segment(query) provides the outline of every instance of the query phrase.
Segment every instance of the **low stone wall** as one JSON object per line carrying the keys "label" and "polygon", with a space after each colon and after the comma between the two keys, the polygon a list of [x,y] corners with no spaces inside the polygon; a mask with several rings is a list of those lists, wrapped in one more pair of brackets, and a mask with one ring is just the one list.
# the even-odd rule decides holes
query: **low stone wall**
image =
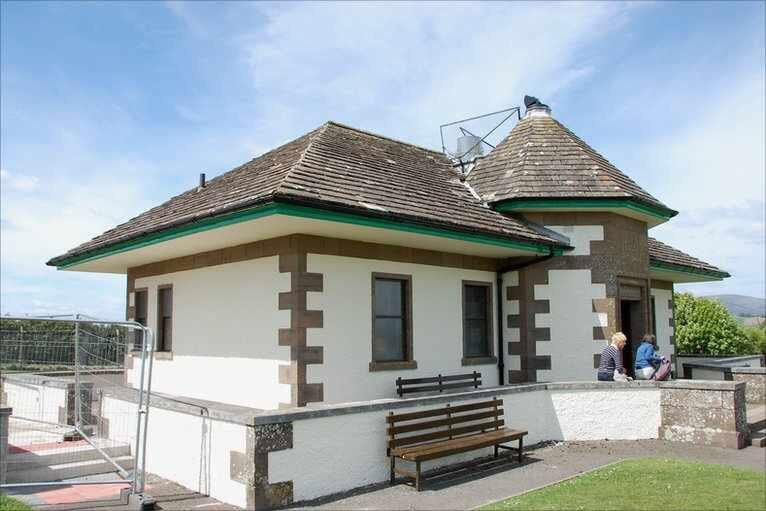
{"label": "low stone wall", "polygon": [[[386,414],[415,411],[457,403],[465,404],[496,398],[504,400],[504,420],[508,427],[528,430],[527,445],[542,441],[625,440],[657,438],[736,448],[745,445],[745,382],[705,382],[686,380],[672,382],[594,382],[554,383],[493,387],[467,392],[401,399],[389,399],[268,411],[153,393],[148,435],[147,470],[229,503],[253,509],[267,509],[342,492],[388,480],[389,463],[386,453]],[[110,388],[100,393],[100,402],[93,413],[109,424],[108,436],[115,441],[134,444],[134,422],[126,423],[123,418],[135,412],[136,394],[129,389]],[[457,463],[492,453],[491,447],[424,464],[424,470]],[[53,385],[64,396],[65,384],[40,379],[39,386]],[[6,381],[11,390],[22,382]],[[27,378],[22,385],[34,383]]]}
{"label": "low stone wall", "polygon": [[746,382],[745,396],[747,403],[760,404],[766,403],[766,368],[760,367],[737,367],[731,369],[734,382]]}
{"label": "low stone wall", "polygon": [[665,440],[739,449],[745,447],[748,439],[744,382],[682,380],[660,384],[661,423],[659,437]]}

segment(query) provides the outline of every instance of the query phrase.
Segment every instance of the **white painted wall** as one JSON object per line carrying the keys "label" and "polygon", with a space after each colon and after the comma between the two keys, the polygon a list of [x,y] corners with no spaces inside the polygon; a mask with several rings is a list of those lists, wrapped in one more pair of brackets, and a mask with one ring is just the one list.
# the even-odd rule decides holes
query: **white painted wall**
{"label": "white painted wall", "polygon": [[606,326],[606,314],[593,312],[592,300],[606,297],[605,285],[591,283],[591,270],[549,270],[547,285],[535,285],[535,300],[547,299],[550,303],[550,312],[535,314],[535,328],[550,328],[550,341],[537,341],[536,346],[536,355],[551,355],[551,370],[537,370],[537,381],[592,381],[595,377],[593,366],[593,354],[600,353],[604,344],[603,340],[593,341],[593,326]]}
{"label": "white painted wall", "polygon": [[570,244],[575,249],[563,252],[565,256],[590,255],[590,241],[604,241],[604,227],[601,225],[584,225],[582,226],[544,226],[547,228],[557,232],[569,238]]}
{"label": "white painted wall", "polygon": [[[293,449],[269,453],[269,483],[293,480],[295,501],[306,500],[387,480],[389,463],[385,450],[386,410],[293,421]],[[657,438],[660,421],[659,402],[659,390],[655,388],[639,389],[541,391],[503,394],[506,425],[510,427],[530,431],[525,440],[526,444],[547,440],[637,439]],[[491,448],[442,459],[423,465],[425,469],[491,454]],[[305,461],[322,459],[322,465],[328,467],[343,467],[343,470],[317,470],[316,465]],[[395,413],[404,413],[418,408],[397,409]],[[406,462],[398,462],[404,467]]]}
{"label": "white painted wall", "polygon": [[[308,365],[307,378],[309,383],[323,382],[325,403],[331,403],[364,400],[395,396],[395,379],[399,376],[406,378],[444,374],[470,373],[474,370],[481,372],[484,386],[496,385],[498,381],[497,365],[462,366],[462,280],[489,281],[493,286],[493,351],[497,353],[497,339],[495,273],[491,272],[325,255],[308,254],[308,271],[324,274],[324,289],[323,293],[308,293],[308,309],[324,310],[324,327],[320,329],[308,329],[308,344],[324,346],[324,364]],[[371,276],[374,272],[412,275],[413,355],[419,366],[416,370],[369,372],[372,351]]]}
{"label": "white painted wall", "polygon": [[[246,495],[244,485],[230,479],[230,450],[245,452],[247,428],[243,425],[234,424],[170,410],[151,407],[148,424],[146,470],[197,491],[233,505],[246,507]],[[102,416],[109,420],[109,439],[135,447],[135,404],[113,397],[105,396],[103,400]],[[132,421],[125,421],[132,416]]]}
{"label": "white painted wall", "polygon": [[671,290],[659,289],[651,289],[649,294],[654,297],[655,303],[656,336],[658,344],[659,353],[669,359],[675,352],[675,346],[670,344],[670,338],[674,333],[674,328],[669,325],[669,321],[673,316],[673,312],[672,308],[668,307],[668,301],[673,299],[673,294]]}
{"label": "white painted wall", "polygon": [[3,390],[7,395],[5,405],[13,408],[13,416],[54,423],[59,423],[59,407],[65,407],[66,399],[66,389],[64,388],[23,383],[4,379]]}
{"label": "white painted wall", "polygon": [[[157,286],[165,284],[173,284],[173,333],[172,360],[155,359],[152,386],[155,391],[265,409],[277,409],[280,402],[290,402],[290,386],[278,384],[278,367],[289,362],[289,347],[278,346],[278,329],[289,327],[289,311],[278,311],[278,293],[290,289],[289,274],[278,272],[278,257],[274,256],[151,277],[136,279],[135,288],[148,288],[148,324],[157,331]],[[136,369],[128,374],[128,381],[137,386]],[[138,368],[141,362],[134,360],[134,368]]]}

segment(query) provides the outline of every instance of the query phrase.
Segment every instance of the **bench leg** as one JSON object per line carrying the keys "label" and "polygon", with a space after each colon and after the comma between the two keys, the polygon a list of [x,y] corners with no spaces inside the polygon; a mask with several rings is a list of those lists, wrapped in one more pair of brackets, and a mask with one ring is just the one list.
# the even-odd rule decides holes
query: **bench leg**
{"label": "bench leg", "polygon": [[390,485],[394,485],[395,483],[395,457],[392,455],[390,458]]}
{"label": "bench leg", "polygon": [[499,447],[498,445],[494,445],[494,457],[497,458],[499,453]]}
{"label": "bench leg", "polygon": [[421,462],[417,460],[416,465],[416,476],[415,481],[416,491],[420,492],[421,490]]}
{"label": "bench leg", "polygon": [[523,454],[523,437],[519,437],[518,452],[518,462],[520,463],[522,462]]}

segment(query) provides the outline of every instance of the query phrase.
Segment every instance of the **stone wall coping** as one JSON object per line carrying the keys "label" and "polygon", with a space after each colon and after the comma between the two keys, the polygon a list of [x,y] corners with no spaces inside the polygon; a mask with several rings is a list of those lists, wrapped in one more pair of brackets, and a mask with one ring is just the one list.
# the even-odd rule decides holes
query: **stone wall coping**
{"label": "stone wall coping", "polygon": [[659,387],[663,389],[677,389],[700,390],[711,390],[733,392],[745,387],[745,382],[726,381],[706,380],[672,380],[674,381],[660,382]]}
{"label": "stone wall coping", "polygon": [[726,361],[733,361],[744,360],[759,359],[762,355],[758,354],[744,355],[716,355],[694,354],[688,354],[676,353],[676,357],[691,358],[710,359]]}
{"label": "stone wall coping", "polygon": [[[745,382],[692,380],[677,380],[666,382],[643,381],[623,382],[554,382],[487,387],[476,390],[408,398],[392,398],[336,404],[312,404],[306,407],[277,410],[265,410],[156,392],[152,392],[150,406],[196,416],[206,416],[214,420],[248,426],[281,423],[325,417],[417,407],[424,407],[469,400],[487,399],[520,393],[543,391],[565,391],[651,389],[662,388],[731,391],[745,386]],[[9,381],[65,388],[71,381],[65,379],[29,374],[13,374],[2,376]],[[138,390],[117,386],[99,388],[103,395],[134,403],[138,402]]]}
{"label": "stone wall coping", "polygon": [[49,387],[66,389],[73,381],[65,378],[52,376],[26,373],[13,373],[3,375],[2,378],[7,381],[22,384],[29,384],[40,385]]}
{"label": "stone wall coping", "polygon": [[264,411],[254,417],[254,425],[260,425],[360,413],[426,406],[431,406],[469,400],[493,398],[511,394],[550,390],[566,391],[589,390],[598,390],[651,389],[661,387],[662,383],[649,381],[617,382],[561,382],[496,386],[464,392],[449,393],[411,398],[392,398],[337,404],[316,404],[301,408]]}
{"label": "stone wall coping", "polygon": [[[150,401],[151,407],[197,416],[206,416],[214,420],[244,425],[252,425],[254,416],[263,411],[259,409],[200,399],[166,394],[152,391]],[[46,386],[56,388],[64,388],[73,383],[71,379],[60,378],[24,373],[2,375],[6,381],[19,384],[29,384]],[[138,403],[138,390],[119,386],[107,386],[97,388],[105,396],[114,398],[133,403]]]}
{"label": "stone wall coping", "polygon": [[766,374],[766,367],[733,367],[730,369],[732,373],[751,374]]}

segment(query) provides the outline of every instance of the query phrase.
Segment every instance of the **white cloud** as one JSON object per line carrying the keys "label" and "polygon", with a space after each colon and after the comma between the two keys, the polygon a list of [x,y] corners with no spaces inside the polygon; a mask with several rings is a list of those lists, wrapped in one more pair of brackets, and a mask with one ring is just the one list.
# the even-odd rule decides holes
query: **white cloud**
{"label": "white cloud", "polygon": [[434,3],[410,4],[338,3],[265,5],[260,10],[266,17],[266,27],[238,38],[252,68],[262,116],[269,121],[269,128],[294,134],[297,126],[305,126],[307,114],[314,116],[307,122],[313,126],[329,118],[356,124],[406,140],[438,147],[438,125],[449,120],[520,104],[523,93],[532,93],[554,102],[557,92],[588,75],[592,69],[592,44],[622,26],[631,7],[621,3],[577,4]]}
{"label": "white cloud", "polygon": [[6,186],[15,191],[29,192],[34,190],[38,187],[39,181],[38,177],[27,175],[17,175],[3,169],[0,172],[0,186]]}

